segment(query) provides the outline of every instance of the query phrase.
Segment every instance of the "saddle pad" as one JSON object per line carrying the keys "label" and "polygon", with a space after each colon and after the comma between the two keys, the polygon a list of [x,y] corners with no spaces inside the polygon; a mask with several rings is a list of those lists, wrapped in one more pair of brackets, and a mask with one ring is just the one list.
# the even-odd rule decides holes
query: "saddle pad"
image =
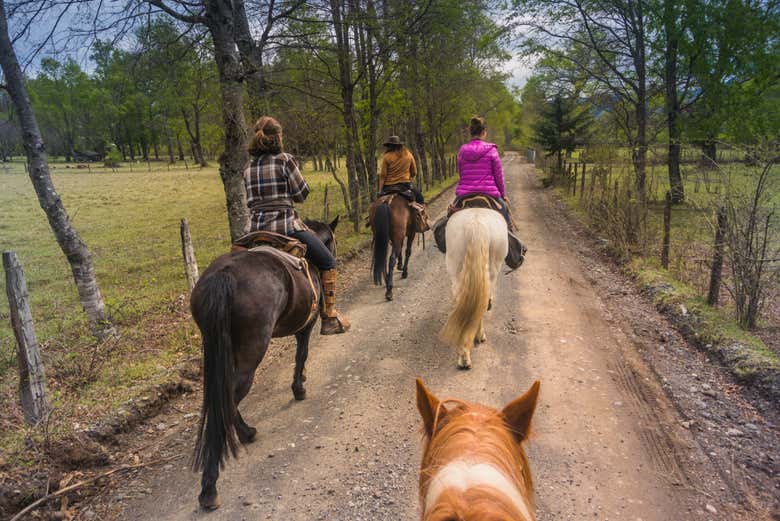
{"label": "saddle pad", "polygon": [[[248,250],[249,252],[270,254],[282,261],[287,268],[291,270],[303,272],[306,281],[306,285],[311,295],[311,303],[309,313],[294,330],[296,333],[312,320],[316,314],[319,308],[319,296],[307,261],[303,258],[298,257],[277,249],[271,246],[258,246]],[[295,280],[295,275],[291,275]]]}
{"label": "saddle pad", "polygon": [[248,252],[254,252],[267,253],[273,255],[295,270],[303,270],[305,267],[305,261],[301,258],[286,252],[280,250],[272,246],[261,245],[249,249]]}
{"label": "saddle pad", "polygon": [[500,203],[490,196],[485,194],[473,194],[475,195],[464,196],[456,201],[455,206],[460,209],[467,208],[489,208],[500,211],[502,207]]}
{"label": "saddle pad", "polygon": [[232,251],[240,251],[243,249],[252,249],[253,247],[270,246],[298,257],[304,257],[306,250],[306,245],[294,238],[285,235],[267,231],[261,230],[246,234],[235,241],[232,247]]}

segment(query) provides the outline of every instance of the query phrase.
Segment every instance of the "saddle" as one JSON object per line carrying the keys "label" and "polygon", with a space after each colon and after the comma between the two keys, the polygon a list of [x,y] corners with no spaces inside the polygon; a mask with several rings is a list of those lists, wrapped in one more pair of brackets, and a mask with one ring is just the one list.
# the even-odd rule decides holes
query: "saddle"
{"label": "saddle", "polygon": [[391,187],[388,192],[381,195],[375,199],[371,206],[371,211],[367,217],[365,226],[369,227],[375,208],[383,204],[390,205],[395,197],[399,195],[406,199],[412,211],[416,233],[423,233],[431,229],[427,212],[426,206],[415,201],[414,193],[410,190],[406,190],[394,187]]}
{"label": "saddle", "polygon": [[304,258],[307,248],[305,244],[294,238],[273,232],[265,231],[262,230],[249,233],[241,237],[234,242],[231,247],[231,251],[243,251],[252,249],[259,246],[267,246],[286,253],[298,258]]}
{"label": "saddle", "polygon": [[468,208],[485,208],[492,209],[501,213],[502,205],[492,196],[485,194],[473,194],[457,198],[448,208],[448,217],[460,210]]}
{"label": "saddle", "polygon": [[[446,226],[448,221],[452,214],[463,209],[472,208],[485,208],[492,209],[500,213],[502,206],[496,199],[486,194],[475,194],[457,198],[453,203],[449,205],[447,215],[437,220],[433,227],[434,240],[437,247],[442,253],[446,253]],[[520,267],[523,263],[527,249],[523,243],[511,232],[517,229],[510,212],[510,219],[512,222],[512,229],[508,230],[508,251],[505,259],[505,263],[512,271]]]}

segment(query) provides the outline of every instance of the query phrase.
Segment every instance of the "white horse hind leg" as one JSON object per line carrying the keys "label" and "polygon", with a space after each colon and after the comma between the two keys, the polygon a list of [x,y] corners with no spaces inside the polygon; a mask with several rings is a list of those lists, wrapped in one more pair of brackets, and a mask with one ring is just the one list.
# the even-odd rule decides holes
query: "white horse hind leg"
{"label": "white horse hind leg", "polygon": [[472,346],[472,342],[467,342],[466,344],[460,347],[458,358],[458,368],[461,369],[467,370],[472,368],[472,363],[470,354]]}
{"label": "white horse hind leg", "polygon": [[480,323],[477,333],[474,339],[474,343],[476,344],[480,343],[484,343],[488,340],[487,339],[484,327],[484,318]]}

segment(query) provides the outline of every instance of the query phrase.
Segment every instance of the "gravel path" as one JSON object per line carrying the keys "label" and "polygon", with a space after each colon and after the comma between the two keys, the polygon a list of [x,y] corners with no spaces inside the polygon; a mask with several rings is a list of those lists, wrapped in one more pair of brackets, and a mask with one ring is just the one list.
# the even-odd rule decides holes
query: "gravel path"
{"label": "gravel path", "polygon": [[[353,263],[342,305],[354,326],[347,335],[314,338],[307,367],[307,400],[294,403],[290,389],[294,355],[289,342],[276,343],[242,406],[244,418],[258,429],[258,440],[225,467],[218,484],[223,507],[210,514],[197,511],[198,476],[186,470],[185,458],[139,473],[82,516],[104,519],[183,520],[410,520],[418,518],[416,486],[420,452],[420,423],[414,403],[414,378],[419,375],[439,397],[454,397],[501,406],[523,392],[535,378],[543,383],[528,450],[537,488],[538,520],[601,520],[652,521],[757,518],[738,507],[733,487],[685,426],[679,409],[669,401],[657,374],[649,369],[626,325],[630,320],[593,282],[593,265],[586,265],[549,195],[538,186],[532,167],[511,153],[504,159],[510,198],[529,251],[527,263],[517,272],[501,277],[497,297],[485,323],[488,342],[473,350],[473,371],[457,371],[455,350],[443,345],[436,337],[450,307],[450,289],[442,255],[429,242],[427,250],[415,249],[407,281],[396,277],[395,301],[386,303],[383,290],[370,284],[369,259],[362,254]],[[154,450],[157,456],[190,455],[198,396],[190,396],[175,406],[179,416],[164,420],[160,432],[175,425]],[[433,216],[443,211],[449,199],[446,195],[431,206]]]}

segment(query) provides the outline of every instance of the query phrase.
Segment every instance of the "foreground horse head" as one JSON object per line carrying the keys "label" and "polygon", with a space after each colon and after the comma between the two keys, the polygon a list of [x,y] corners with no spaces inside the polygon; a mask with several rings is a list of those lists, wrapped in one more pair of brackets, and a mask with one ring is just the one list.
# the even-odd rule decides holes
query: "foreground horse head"
{"label": "foreground horse head", "polygon": [[419,487],[423,521],[534,521],[533,485],[529,465],[522,444],[527,438],[539,391],[539,381],[535,382],[525,394],[511,402],[500,412],[489,407],[455,400],[439,400],[417,379],[417,406],[424,423],[425,443],[421,467]]}
{"label": "foreground horse head", "polygon": [[[385,298],[389,301],[393,300],[393,271],[396,267],[401,271],[403,280],[408,277],[408,264],[416,231],[412,212],[408,202],[403,196],[397,195],[391,199],[389,204],[377,200],[371,207],[369,211],[369,220],[373,234],[372,261],[372,272],[375,285],[386,284]],[[406,248],[405,255],[401,256],[405,238]],[[389,260],[388,249],[391,245]]]}
{"label": "foreground horse head", "polygon": [[446,266],[452,282],[452,288],[455,304],[441,333],[443,340],[458,347],[458,367],[462,369],[470,369],[472,365],[470,353],[474,344],[487,341],[482,320],[493,298],[500,269],[508,252],[507,226],[503,216],[494,210],[481,208],[469,208],[457,212],[450,217],[446,229]]}
{"label": "foreground horse head", "polygon": [[[239,251],[220,256],[203,272],[190,297],[192,315],[201,332],[203,353],[203,401],[193,458],[193,470],[202,470],[202,486],[198,501],[204,509],[213,509],[219,506],[216,484],[220,468],[228,457],[238,455],[239,443],[252,443],[258,431],[246,423],[237,408],[251,388],[257,367],[265,355],[271,338],[295,335],[297,344],[295,369],[292,386],[294,397],[300,401],[305,398],[304,373],[310,335],[319,313],[312,313],[312,302],[322,302],[322,289],[315,267],[310,281],[303,270],[291,269],[287,262],[272,252]],[[334,231],[339,218],[329,224],[307,221],[308,227],[335,253]]]}

